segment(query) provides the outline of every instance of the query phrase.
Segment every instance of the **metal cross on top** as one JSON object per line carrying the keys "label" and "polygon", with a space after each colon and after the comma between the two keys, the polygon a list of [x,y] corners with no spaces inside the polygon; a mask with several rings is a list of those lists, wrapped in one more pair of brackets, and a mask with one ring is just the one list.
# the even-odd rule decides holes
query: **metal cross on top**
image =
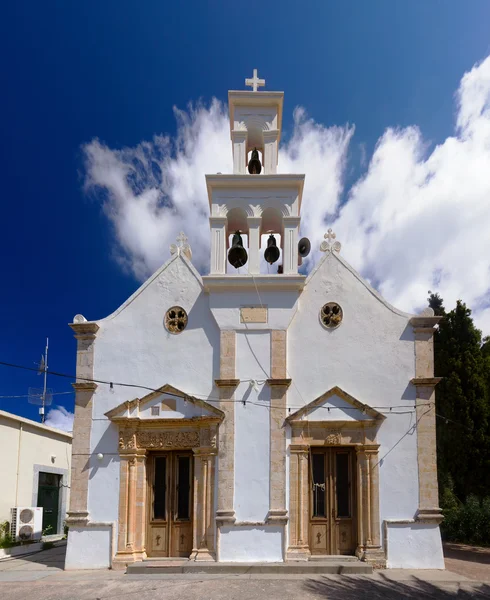
{"label": "metal cross on top", "polygon": [[245,85],[253,88],[253,92],[257,92],[258,91],[258,87],[262,87],[265,86],[265,79],[260,79],[258,78],[257,69],[253,69],[253,77],[251,78],[247,78],[245,81]]}

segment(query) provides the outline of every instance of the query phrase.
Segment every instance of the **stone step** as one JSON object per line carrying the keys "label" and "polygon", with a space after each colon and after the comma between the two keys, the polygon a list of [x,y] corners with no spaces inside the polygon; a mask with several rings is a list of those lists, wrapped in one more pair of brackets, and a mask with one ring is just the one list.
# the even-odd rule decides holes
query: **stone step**
{"label": "stone step", "polygon": [[372,566],[356,559],[351,561],[351,557],[342,557],[342,560],[332,560],[330,556],[328,560],[298,561],[275,563],[230,563],[200,562],[176,560],[147,560],[128,564],[126,573],[143,575],[158,574],[311,574],[372,574]]}

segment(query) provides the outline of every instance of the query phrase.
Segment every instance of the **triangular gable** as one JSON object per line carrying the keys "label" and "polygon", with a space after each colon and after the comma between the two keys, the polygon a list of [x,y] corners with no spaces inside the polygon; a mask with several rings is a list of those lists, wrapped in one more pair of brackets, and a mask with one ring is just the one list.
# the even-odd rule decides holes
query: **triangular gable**
{"label": "triangular gable", "polygon": [[[208,402],[187,394],[170,385],[166,384],[143,397],[124,402],[104,414],[112,421],[178,419],[196,419],[200,418],[221,420],[225,417],[223,412]],[[153,407],[159,408],[156,412],[151,411]]]}
{"label": "triangular gable", "polygon": [[337,252],[328,251],[319,261],[309,274],[306,280],[304,289],[306,289],[311,280],[313,279],[324,263],[328,260],[336,260],[354,276],[376,299],[384,305],[392,312],[403,317],[410,318],[414,316],[412,313],[407,313],[393,306],[374,288]]}
{"label": "triangular gable", "polygon": [[323,394],[319,397],[287,417],[287,422],[299,421],[307,417],[312,421],[343,421],[347,420],[352,421],[380,421],[386,418],[385,416],[373,408],[361,402],[337,386],[335,386]]}
{"label": "triangular gable", "polygon": [[96,321],[100,323],[106,320],[112,319],[122,312],[128,306],[149,286],[176,260],[181,260],[196,279],[202,289],[203,289],[203,284],[202,277],[192,263],[184,253],[180,252],[174,254],[135,291],[127,300],[112,313],[105,317]]}

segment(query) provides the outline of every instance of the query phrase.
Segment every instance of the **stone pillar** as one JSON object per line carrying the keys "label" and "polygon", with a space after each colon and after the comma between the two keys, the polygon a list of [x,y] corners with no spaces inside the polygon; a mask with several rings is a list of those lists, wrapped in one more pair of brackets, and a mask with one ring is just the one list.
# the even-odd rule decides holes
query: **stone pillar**
{"label": "stone pillar", "polygon": [[298,236],[300,220],[300,217],[294,216],[289,217],[283,217],[283,241],[282,245],[283,253],[282,257],[283,261],[283,274],[298,274]]}
{"label": "stone pillar", "polygon": [[219,427],[219,441],[218,446],[219,450],[218,477],[218,503],[216,515],[217,526],[224,524],[231,524],[235,523],[234,500],[234,446],[235,414],[234,398],[235,390],[239,382],[235,377],[236,345],[236,333],[232,330],[222,330],[220,336],[220,377],[215,382],[219,390],[220,400],[220,408],[225,416]]}
{"label": "stone pillar", "polygon": [[68,512],[66,521],[68,525],[74,527],[87,525],[89,519],[88,504],[88,489],[90,457],[91,453],[90,444],[90,437],[92,422],[93,399],[97,386],[94,382],[90,381],[93,377],[94,342],[99,326],[93,322],[84,321],[70,324],[77,340],[77,365],[76,370],[77,382],[73,384],[76,393],[72,451],[70,507]]}
{"label": "stone pillar", "polygon": [[271,335],[271,378],[267,382],[271,388],[270,413],[270,471],[271,475],[270,488],[270,506],[267,519],[271,522],[282,524],[286,524],[288,520],[286,504],[286,432],[285,421],[287,414],[287,390],[292,380],[286,378],[287,370],[286,364],[287,348],[287,330],[272,330]]}
{"label": "stone pillar", "polygon": [[233,150],[233,174],[246,174],[247,160],[247,145],[248,131],[240,131],[233,130],[231,134]]}
{"label": "stone pillar", "polygon": [[221,275],[226,273],[226,257],[227,245],[226,232],[227,218],[219,216],[210,216],[211,240],[211,250],[210,273],[212,275]]}
{"label": "stone pillar", "polygon": [[195,461],[195,492],[196,500],[195,504],[197,509],[194,513],[194,520],[193,527],[195,532],[194,539],[194,547],[190,558],[199,561],[215,561],[214,534],[214,525],[212,521],[212,508],[214,504],[214,463],[217,452],[216,448],[210,447],[201,447],[194,449]]}
{"label": "stone pillar", "polygon": [[289,527],[289,544],[286,556],[287,560],[307,560],[311,554],[308,541],[309,507],[308,454],[309,450],[307,446],[299,445],[290,445],[290,504]]}
{"label": "stone pillar", "polygon": [[429,316],[412,317],[411,322],[414,329],[415,339],[415,371],[416,377],[410,381],[416,388],[417,449],[418,457],[419,505],[416,520],[425,522],[439,524],[443,518],[439,505],[437,471],[436,430],[435,395],[435,387],[441,378],[434,377],[433,337],[435,326],[441,317]]}
{"label": "stone pillar", "polygon": [[356,447],[358,467],[358,492],[360,500],[358,504],[360,510],[358,516],[359,523],[358,528],[359,537],[356,554],[363,560],[378,567],[384,567],[386,563],[386,558],[381,546],[379,502],[379,445],[374,445]]}
{"label": "stone pillar", "polygon": [[146,558],[145,540],[146,522],[146,458],[144,450],[132,450],[120,454],[120,476],[117,551],[113,561],[113,568],[124,568],[126,564]]}
{"label": "stone pillar", "polygon": [[263,131],[264,149],[264,174],[277,174],[278,152],[278,148],[279,130],[267,130]]}
{"label": "stone pillar", "polygon": [[249,235],[249,246],[248,269],[249,274],[260,274],[260,233],[261,217],[248,217]]}

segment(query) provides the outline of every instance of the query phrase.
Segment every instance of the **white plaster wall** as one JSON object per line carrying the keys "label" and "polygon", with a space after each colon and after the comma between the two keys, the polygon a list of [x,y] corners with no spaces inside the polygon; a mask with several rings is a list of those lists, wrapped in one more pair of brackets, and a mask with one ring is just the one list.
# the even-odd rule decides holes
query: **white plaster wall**
{"label": "white plaster wall", "polygon": [[82,569],[98,569],[109,568],[111,563],[111,540],[112,530],[110,526],[104,526],[85,529],[70,527],[68,535],[68,541],[65,562],[65,570]]}
{"label": "white plaster wall", "polygon": [[[251,331],[237,333],[236,342],[236,373],[241,382],[237,389],[236,399],[245,399],[245,405],[239,402],[235,405],[235,511],[237,521],[259,522],[265,520],[269,509],[270,453],[270,426],[269,422],[270,388],[265,383],[270,371],[270,347],[271,341],[269,332]],[[250,385],[250,380],[258,380],[259,391],[253,390]]]}
{"label": "white plaster wall", "polygon": [[[287,329],[296,310],[299,293],[295,291],[268,291],[262,290],[259,295],[254,287],[250,291],[211,293],[209,299],[211,311],[220,329],[231,329],[239,331],[250,331],[252,327],[254,331],[262,330],[267,331],[281,329]],[[240,308],[245,306],[262,306],[267,307],[268,318],[266,323],[240,323]]]}
{"label": "white plaster wall", "polygon": [[[184,257],[175,256],[153,276],[119,309],[108,317],[97,322],[100,328],[97,334],[94,347],[94,378],[114,382],[134,383],[155,389],[168,384],[190,395],[195,395],[205,400],[219,397],[217,391],[213,386],[214,378],[219,376],[219,331],[209,312],[209,299],[203,292],[199,275]],[[149,390],[127,387],[99,385],[94,395],[93,412],[93,423],[90,441],[91,450],[89,479],[88,510],[92,521],[117,522],[118,516],[119,477],[118,430],[103,414],[126,400],[145,396]],[[172,335],[164,328],[165,311],[173,305],[180,305],[188,312],[188,325],[182,334]],[[109,537],[99,536],[100,543],[108,543]],[[105,457],[100,462],[95,456],[101,452]]]}
{"label": "white plaster wall", "polygon": [[[408,315],[401,314],[384,303],[364,285],[350,268],[334,255],[327,255],[309,278],[298,303],[298,309],[288,331],[288,371],[295,384],[288,389],[288,404],[293,412],[335,386],[339,387],[360,401],[374,407],[403,406],[407,409],[396,409],[396,413],[412,411],[415,405],[415,389],[409,382],[415,375],[414,338]],[[417,444],[414,413],[406,414],[388,414],[378,433],[380,464],[380,505],[381,519],[414,519],[418,506]],[[319,315],[321,307],[328,301],[338,302],[343,310],[343,322],[337,329],[327,330],[320,324]],[[338,419],[346,420],[342,410],[331,410],[330,419],[336,418],[334,413],[339,413]]]}
{"label": "white plaster wall", "polygon": [[[10,522],[11,518],[10,509],[16,506],[33,506],[33,495],[37,495],[37,490],[33,489],[34,479],[34,465],[45,466],[47,472],[55,468],[65,470],[69,473],[71,461],[71,437],[47,427],[43,428],[37,427],[35,423],[29,424],[29,420],[17,421],[0,415],[0,454],[3,458],[1,470],[2,492],[0,496],[0,521],[6,520]],[[54,463],[50,456],[55,456]]]}
{"label": "white plaster wall", "polygon": [[283,528],[278,526],[246,527],[238,527],[222,527],[219,535],[220,545],[220,562],[283,562],[282,548],[283,544]]}
{"label": "white plaster wall", "polygon": [[439,526],[419,523],[412,524],[388,524],[387,535],[387,568],[422,569],[445,569]]}

